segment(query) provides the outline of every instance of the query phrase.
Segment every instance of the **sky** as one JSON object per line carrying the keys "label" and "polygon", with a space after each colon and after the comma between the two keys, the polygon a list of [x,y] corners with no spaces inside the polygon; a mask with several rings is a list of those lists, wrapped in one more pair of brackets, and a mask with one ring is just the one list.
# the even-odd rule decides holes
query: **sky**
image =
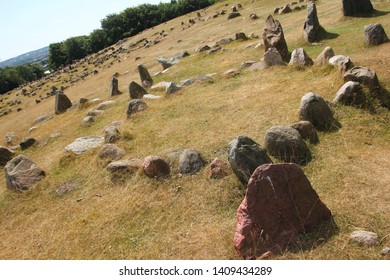
{"label": "sky", "polygon": [[118,13],[129,7],[137,6],[144,3],[155,4],[162,2],[171,2],[167,0],[0,0],[0,62],[22,54],[45,47],[52,43],[63,41],[70,37],[83,35],[87,35],[95,29],[100,28],[100,21],[109,14]]}

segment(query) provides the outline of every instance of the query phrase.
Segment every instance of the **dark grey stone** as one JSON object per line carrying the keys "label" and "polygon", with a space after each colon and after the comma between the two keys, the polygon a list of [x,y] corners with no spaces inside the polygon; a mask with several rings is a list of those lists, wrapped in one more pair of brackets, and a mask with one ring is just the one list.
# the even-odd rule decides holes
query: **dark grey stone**
{"label": "dark grey stone", "polygon": [[184,152],[180,155],[179,162],[179,169],[180,173],[185,174],[194,174],[200,171],[204,165],[204,161],[201,156],[196,150],[192,149],[187,149],[183,151]]}
{"label": "dark grey stone", "polygon": [[309,1],[308,4],[307,8],[307,12],[308,12],[306,20],[304,24],[304,39],[308,42],[310,43],[315,42],[319,40],[319,34],[320,26],[317,13],[315,2]]}
{"label": "dark grey stone", "polygon": [[55,95],[55,114],[60,114],[66,112],[66,110],[72,107],[72,103],[68,97],[62,92],[61,91],[57,91]]}
{"label": "dark grey stone", "polygon": [[375,10],[374,9],[370,0],[342,0],[343,10],[344,17],[345,16],[355,16],[366,15],[371,13]]}
{"label": "dark grey stone", "polygon": [[244,136],[238,136],[237,138],[231,141],[228,145],[228,159],[231,167],[233,171],[236,175],[242,184],[247,185],[248,182],[252,174],[257,167],[263,164],[272,163],[265,149],[261,147],[261,145],[257,143],[248,137]]}
{"label": "dark grey stone", "polygon": [[316,129],[321,131],[328,130],[333,126],[334,120],[333,116],[334,114],[331,108],[327,102],[320,95],[313,93],[307,93],[302,97],[300,106],[299,110],[299,114],[301,119],[306,120],[312,123],[316,128]]}
{"label": "dark grey stone", "polygon": [[130,98],[133,99],[142,99],[144,95],[148,94],[148,93],[142,86],[137,83],[133,81],[132,81],[129,86],[129,90]]}
{"label": "dark grey stone", "polygon": [[27,138],[23,140],[22,141],[20,144],[21,149],[23,150],[27,149],[32,146],[37,142],[35,138],[29,137],[31,138]]}
{"label": "dark grey stone", "polygon": [[130,118],[132,114],[145,110],[148,106],[147,105],[143,100],[139,99],[134,99],[130,101],[127,106],[127,112],[126,110],[127,116],[127,118]]}
{"label": "dark grey stone", "polygon": [[336,94],[336,96],[333,101],[333,102],[356,107],[361,107],[365,104],[367,100],[362,87],[358,82],[348,81],[340,88]]}
{"label": "dark grey stone", "polygon": [[122,92],[119,91],[119,85],[118,78],[117,80],[114,76],[111,81],[110,88],[110,94],[109,92],[110,97],[118,95]]}
{"label": "dark grey stone", "polygon": [[308,163],[311,159],[311,154],[309,149],[300,134],[297,130],[291,127],[283,126],[275,126],[270,128],[267,132],[265,136],[265,146],[269,154],[274,157],[285,162],[300,164],[304,164]]}
{"label": "dark grey stone", "polygon": [[374,24],[372,24],[364,26],[365,40],[368,45],[379,45],[384,43],[389,42],[388,36],[387,35],[382,25],[378,23]]}
{"label": "dark grey stone", "polygon": [[153,85],[153,80],[151,76],[146,67],[141,64],[140,63],[137,67],[140,77],[141,83],[144,85],[150,85],[147,87],[149,87]]}

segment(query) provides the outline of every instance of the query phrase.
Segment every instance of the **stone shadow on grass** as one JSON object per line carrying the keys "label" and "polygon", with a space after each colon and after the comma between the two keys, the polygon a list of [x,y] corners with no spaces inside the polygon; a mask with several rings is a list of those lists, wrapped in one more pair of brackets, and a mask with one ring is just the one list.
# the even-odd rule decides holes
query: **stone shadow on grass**
{"label": "stone shadow on grass", "polygon": [[317,36],[319,40],[327,40],[334,39],[340,36],[338,33],[335,33],[329,32],[326,30],[321,26],[320,26],[317,34],[318,34]]}
{"label": "stone shadow on grass", "polygon": [[340,231],[333,218],[329,221],[324,222],[314,230],[309,233],[303,233],[299,235],[297,241],[290,245],[287,250],[293,253],[297,253],[312,250],[324,244],[330,240],[333,236],[337,235]]}

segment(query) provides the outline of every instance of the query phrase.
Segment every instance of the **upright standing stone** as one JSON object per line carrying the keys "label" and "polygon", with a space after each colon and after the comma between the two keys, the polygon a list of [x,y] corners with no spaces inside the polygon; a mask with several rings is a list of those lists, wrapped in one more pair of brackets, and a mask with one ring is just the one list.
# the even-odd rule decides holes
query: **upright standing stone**
{"label": "upright standing stone", "polygon": [[277,50],[285,61],[287,60],[288,54],[288,49],[287,44],[285,40],[283,30],[281,25],[279,21],[274,19],[270,14],[266,20],[264,29],[263,38],[264,43],[265,47],[265,51],[269,51],[267,50],[272,47],[277,49]]}
{"label": "upright standing stone", "polygon": [[345,16],[354,16],[365,15],[370,13],[374,11],[372,4],[369,0],[342,0],[343,10],[344,17]]}
{"label": "upright standing stone", "polygon": [[257,143],[251,139],[245,136],[239,136],[228,144],[228,160],[233,171],[241,182],[242,184],[247,185],[249,179],[256,168],[261,165],[272,162],[267,154],[266,150]]}
{"label": "upright standing stone", "polygon": [[57,91],[55,95],[55,114],[59,114],[63,113],[72,106],[72,103],[68,97],[61,91]]}
{"label": "upright standing stone", "polygon": [[304,38],[307,42],[311,43],[316,41],[319,40],[319,34],[320,26],[317,13],[316,6],[314,1],[309,1],[308,4],[307,8],[308,14],[306,20],[304,24]]}
{"label": "upright standing stone", "polygon": [[237,229],[234,238],[234,246],[244,259],[254,259],[269,251],[276,253],[280,253],[287,249],[290,244],[293,244],[301,233],[309,233],[324,222],[332,222],[332,213],[320,199],[318,195],[311,185],[301,168],[295,164],[266,164],[257,168],[251,177],[248,184],[245,197],[238,209],[237,214]]}
{"label": "upright standing stone", "polygon": [[132,81],[129,86],[129,90],[130,98],[133,99],[142,99],[144,95],[148,94],[148,93],[143,87],[136,83],[137,82]]}
{"label": "upright standing stone", "polygon": [[153,84],[153,80],[146,67],[141,64],[139,64],[137,68],[140,76],[141,84],[148,88],[152,86]]}
{"label": "upright standing stone", "polygon": [[7,163],[4,169],[5,173],[6,180],[6,184],[9,189],[17,191],[22,191],[27,190],[34,184],[40,180],[45,176],[45,172],[42,168],[38,166],[24,155],[19,155]]}
{"label": "upright standing stone", "polygon": [[117,80],[114,76],[111,81],[110,90],[110,97],[115,96],[120,94],[119,88],[119,84],[118,79]]}

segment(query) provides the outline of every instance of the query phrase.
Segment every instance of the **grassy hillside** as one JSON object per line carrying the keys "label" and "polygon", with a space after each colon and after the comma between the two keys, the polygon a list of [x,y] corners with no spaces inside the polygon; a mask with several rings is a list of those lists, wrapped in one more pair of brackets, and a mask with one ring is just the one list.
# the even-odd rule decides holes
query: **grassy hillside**
{"label": "grassy hillside", "polygon": [[[227,21],[227,15],[211,18],[215,11],[230,8],[236,1],[221,2],[201,12],[203,20],[185,29],[180,23],[196,17],[195,12],[146,31],[114,47],[130,49],[130,44],[144,38],[152,41],[162,29],[168,34],[160,43],[149,48],[132,48],[105,62],[97,73],[70,85],[68,74],[62,73],[36,92],[43,95],[53,86],[67,85],[65,92],[73,102],[82,97],[116,101],[115,105],[107,110],[89,127],[82,127],[81,121],[90,109],[73,109],[42,124],[29,134],[33,119],[44,114],[52,114],[54,110],[54,98],[46,99],[36,105],[33,98],[18,96],[20,89],[5,96],[10,100],[21,99],[23,111],[10,113],[0,119],[0,138],[12,131],[20,139],[31,135],[39,141],[39,145],[22,152],[46,170],[48,176],[27,192],[15,193],[6,189],[4,179],[0,184],[0,259],[241,259],[232,246],[236,225],[236,211],[245,194],[245,189],[233,174],[218,180],[208,179],[208,165],[198,174],[190,176],[178,176],[177,159],[169,157],[171,153],[189,148],[196,148],[209,163],[217,156],[227,162],[227,144],[238,135],[247,135],[262,145],[266,130],[275,125],[290,125],[298,120],[298,110],[301,97],[308,92],[318,93],[328,100],[332,100],[344,81],[336,68],[315,66],[304,69],[293,67],[275,67],[253,72],[245,71],[233,78],[227,78],[222,73],[248,60],[261,61],[264,49],[245,48],[248,44],[261,42],[265,19],[278,6],[285,5],[287,1],[248,0],[240,1],[243,7],[240,17]],[[271,257],[275,259],[381,259],[380,250],[390,243],[390,176],[388,170],[390,163],[390,111],[378,107],[374,113],[345,106],[335,106],[336,117],[343,127],[336,132],[319,134],[321,143],[310,147],[314,159],[303,169],[322,200],[333,213],[338,230],[326,241],[311,235],[309,245],[302,243],[302,248]],[[316,2],[320,23],[334,38],[321,41],[322,45],[310,45],[303,40],[303,24],[306,17],[306,10],[274,16],[281,22],[290,51],[302,46],[313,59],[327,46],[331,46],[336,53],[350,56],[355,65],[366,66],[376,71],[381,84],[390,91],[390,43],[374,47],[365,47],[363,27],[367,24],[379,22],[390,33],[390,2],[376,0],[374,6],[380,12],[374,18],[343,18],[340,0],[322,0]],[[67,154],[63,148],[79,137],[101,135],[105,126],[115,121],[122,121],[121,131],[125,136],[116,144],[127,151],[126,159],[138,158],[142,159],[149,155],[157,155],[171,161],[172,176],[165,179],[151,179],[140,173],[121,180],[112,180],[98,156],[99,148],[77,157]],[[197,83],[169,96],[161,90],[150,90],[151,94],[160,95],[161,99],[146,101],[149,108],[127,120],[125,110],[129,98],[127,86],[132,80],[139,82],[137,64],[143,63],[151,73],[163,70],[156,60],[160,55],[169,56],[185,49],[192,54],[183,59],[166,73],[155,77],[155,84],[161,81],[179,81],[200,75],[214,73],[213,82]],[[225,46],[226,50],[210,55],[195,52],[194,48],[236,35],[239,31],[257,34],[260,38],[242,42],[235,41]],[[350,233],[357,228],[374,231],[380,236],[381,244],[370,249],[347,243]],[[108,97],[110,78],[115,72],[119,73],[119,84],[122,95],[112,98]],[[77,187],[59,198],[54,192],[59,186],[70,180],[78,180]],[[85,70],[92,71],[94,67],[85,63],[78,63],[75,75]],[[254,12],[260,17],[256,20],[249,19],[249,14]],[[61,133],[59,138],[49,138],[54,131]]]}

